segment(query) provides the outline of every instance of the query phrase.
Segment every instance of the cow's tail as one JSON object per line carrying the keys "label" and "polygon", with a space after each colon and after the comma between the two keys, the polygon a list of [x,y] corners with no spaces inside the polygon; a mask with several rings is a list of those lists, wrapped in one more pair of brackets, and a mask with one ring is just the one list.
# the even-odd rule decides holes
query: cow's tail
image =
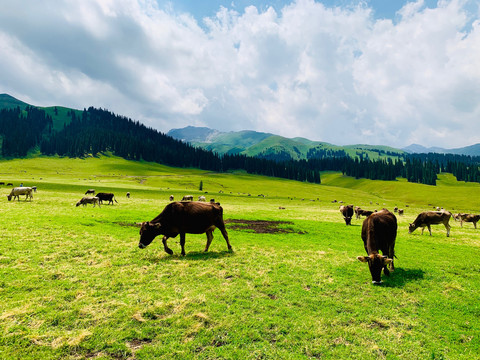
{"label": "cow's tail", "polygon": [[115,195],[113,198],[116,203],[118,203],[115,197]]}

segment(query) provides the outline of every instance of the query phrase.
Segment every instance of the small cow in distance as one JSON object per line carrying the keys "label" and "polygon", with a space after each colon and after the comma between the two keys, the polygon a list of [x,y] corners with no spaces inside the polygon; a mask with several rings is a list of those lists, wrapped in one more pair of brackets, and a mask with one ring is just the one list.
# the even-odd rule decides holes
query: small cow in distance
{"label": "small cow in distance", "polygon": [[201,195],[201,196],[198,197],[198,201],[206,202],[204,201],[206,201],[206,197]]}
{"label": "small cow in distance", "polygon": [[355,207],[355,214],[357,219],[360,219],[361,216],[363,216],[367,217],[374,213],[374,211],[365,210],[360,208],[361,207]]}
{"label": "small cow in distance", "polygon": [[94,195],[95,193],[95,189],[88,189],[85,193],[85,195],[90,195],[88,194]]}
{"label": "small cow in distance", "polygon": [[127,192],[126,195],[127,198],[130,198],[130,192]]}
{"label": "small cow in distance", "polygon": [[96,194],[96,198],[97,196],[99,200],[99,204],[103,204],[103,201],[108,201],[109,206],[110,205],[113,205],[113,201],[116,201],[114,202],[118,203],[115,198],[113,193],[105,193],[101,192]]}
{"label": "small cow in distance", "polygon": [[477,228],[476,224],[480,219],[480,215],[475,214],[457,213],[459,214],[454,214],[453,216],[456,221],[460,221],[460,224],[462,228],[463,226],[463,222],[472,222],[474,225],[475,230]]}
{"label": "small cow in distance", "polygon": [[354,212],[354,206],[352,205],[344,205],[340,206],[339,210],[342,214],[344,218],[346,225],[351,225],[351,220],[353,216]]}
{"label": "small cow in distance", "polygon": [[[357,259],[362,262],[368,262],[373,284],[382,284],[381,276],[382,268],[385,275],[389,276],[390,273],[386,266],[389,265],[390,271],[394,271],[394,249],[397,232],[397,220],[394,214],[385,209],[371,215],[365,219],[363,223],[361,236],[364,243],[364,247],[368,256],[358,256]],[[381,250],[382,255],[378,254]]]}
{"label": "small cow in distance", "polygon": [[447,211],[429,211],[427,212],[423,212],[418,215],[414,222],[409,224],[409,234],[419,227],[423,228],[422,229],[422,236],[425,227],[428,227],[429,232],[431,236],[431,225],[438,224],[444,224],[447,231],[447,237],[449,237],[450,230],[451,226],[450,227],[449,222],[451,215],[451,213]]}
{"label": "small cow in distance", "polygon": [[76,204],[76,208],[77,207],[81,205],[85,206],[88,204],[93,204],[93,208],[94,207],[98,204],[99,208],[100,206],[99,198],[98,197],[88,196],[84,196],[83,198],[79,200]]}
{"label": "small cow in distance", "polygon": [[174,201],[174,195],[170,195],[169,197],[169,201],[172,201],[170,202]]}
{"label": "small cow in distance", "polygon": [[14,201],[16,197],[19,202],[19,196],[22,195],[26,195],[25,201],[30,198],[30,200],[33,200],[33,189],[30,187],[16,187],[11,190],[11,191],[9,195],[7,195],[8,201],[11,201],[12,197]]}
{"label": "small cow in distance", "polygon": [[207,241],[204,252],[207,252],[213,239],[213,231],[218,227],[226,241],[228,249],[232,250],[225,227],[223,219],[223,210],[221,206],[214,204],[199,202],[174,202],[168,204],[160,214],[151,221],[142,223],[140,231],[140,239],[139,246],[142,250],[149,245],[157,235],[164,235],[162,239],[165,252],[171,255],[173,252],[167,245],[167,239],[171,237],[174,238],[180,233],[181,254],[185,257],[185,234],[199,234],[206,233],[207,237]]}
{"label": "small cow in distance", "polygon": [[404,209],[398,209],[398,215],[404,215]]}
{"label": "small cow in distance", "polygon": [[193,195],[187,195],[183,196],[182,200],[180,201],[193,201]]}

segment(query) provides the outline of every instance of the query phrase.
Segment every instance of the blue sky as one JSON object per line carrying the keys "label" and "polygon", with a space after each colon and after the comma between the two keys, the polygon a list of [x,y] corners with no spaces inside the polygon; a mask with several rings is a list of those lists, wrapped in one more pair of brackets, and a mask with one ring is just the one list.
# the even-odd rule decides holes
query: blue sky
{"label": "blue sky", "polygon": [[81,109],[91,106],[104,108],[139,121],[162,131],[189,126],[205,126],[223,131],[253,130],[338,144],[380,144],[401,147],[414,143],[452,148],[480,143],[480,13],[478,0],[414,0],[410,1],[378,0],[363,1],[331,0],[260,1],[244,0],[231,1],[97,0],[71,1],[67,0],[3,1],[0,13],[0,93],[7,93],[31,104],[43,106],[59,105]]}

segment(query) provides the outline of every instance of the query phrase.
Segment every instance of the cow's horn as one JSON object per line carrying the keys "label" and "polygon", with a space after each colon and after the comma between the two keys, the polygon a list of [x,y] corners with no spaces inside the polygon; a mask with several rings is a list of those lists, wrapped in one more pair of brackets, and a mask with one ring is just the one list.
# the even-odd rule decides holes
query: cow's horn
{"label": "cow's horn", "polygon": [[364,256],[357,256],[357,260],[361,261],[362,262],[366,262],[368,261],[368,257]]}

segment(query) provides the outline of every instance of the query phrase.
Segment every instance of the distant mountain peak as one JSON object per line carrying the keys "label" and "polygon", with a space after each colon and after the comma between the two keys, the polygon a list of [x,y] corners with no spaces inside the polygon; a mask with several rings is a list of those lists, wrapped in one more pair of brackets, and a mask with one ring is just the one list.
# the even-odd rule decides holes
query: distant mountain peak
{"label": "distant mountain peak", "polygon": [[3,93],[4,94],[0,94],[0,109],[5,108],[14,108],[19,107],[23,109],[28,106],[28,104],[24,102],[17,99],[9,94]]}

